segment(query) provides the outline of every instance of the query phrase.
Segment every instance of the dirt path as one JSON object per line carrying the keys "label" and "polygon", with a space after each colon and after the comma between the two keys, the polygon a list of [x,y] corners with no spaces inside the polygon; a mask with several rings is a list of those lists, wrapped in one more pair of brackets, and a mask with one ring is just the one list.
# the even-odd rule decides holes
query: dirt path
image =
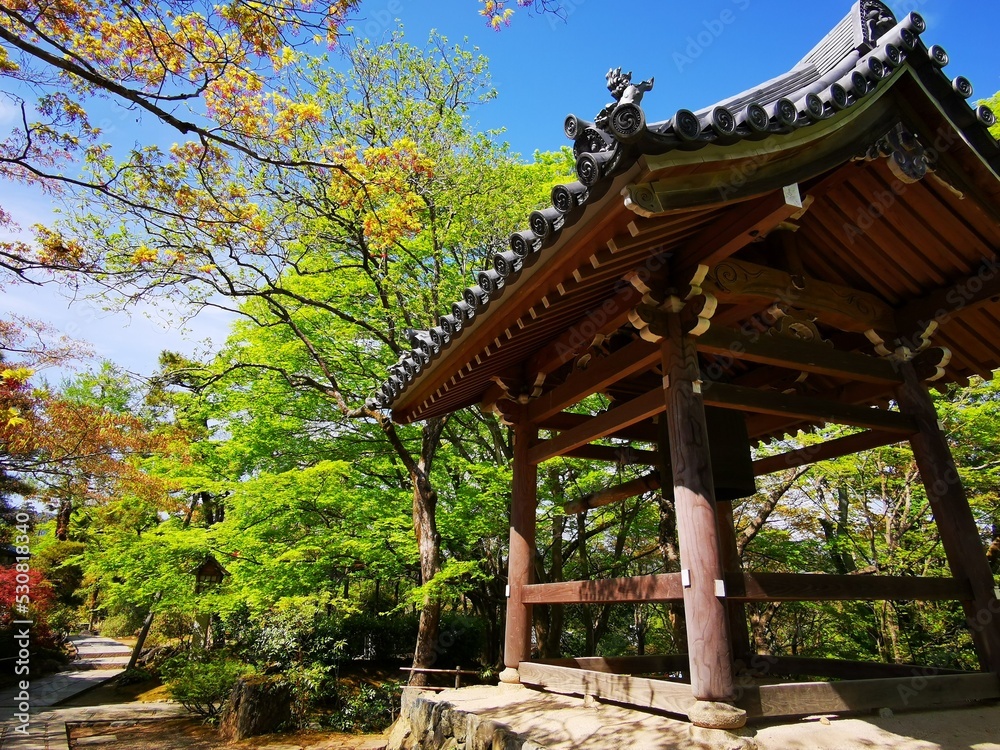
{"label": "dirt path", "polygon": [[384,750],[386,743],[381,737],[345,735],[309,731],[266,736],[229,744],[222,742],[213,728],[205,726],[197,719],[186,717],[166,720],[148,721],[105,722],[70,727],[70,749],[75,750],[98,748],[105,750],[212,750],[216,748],[225,748],[235,750]]}

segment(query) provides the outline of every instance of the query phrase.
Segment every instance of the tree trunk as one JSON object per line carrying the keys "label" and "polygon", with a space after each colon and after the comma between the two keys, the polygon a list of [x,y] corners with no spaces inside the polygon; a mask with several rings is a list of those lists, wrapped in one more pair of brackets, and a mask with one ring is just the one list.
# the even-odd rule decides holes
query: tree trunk
{"label": "tree trunk", "polygon": [[[424,474],[425,464],[423,458],[419,465],[421,472],[414,477],[413,518],[420,559],[421,582],[424,586],[439,573],[441,568],[440,549],[440,536],[436,527],[436,509],[437,495]],[[425,594],[419,621],[418,634],[413,663],[413,668],[431,668],[439,654],[439,641],[440,619],[442,609],[441,602]],[[411,671],[409,685],[423,686],[427,684],[427,675]]]}
{"label": "tree trunk", "polygon": [[73,508],[72,499],[68,497],[60,498],[56,516],[56,523],[55,536],[58,541],[68,541],[68,532]]}
{"label": "tree trunk", "polygon": [[157,592],[146,616],[138,636],[128,663],[126,667],[126,671],[133,669],[135,667],[146,640],[154,618],[154,609],[155,605],[160,599],[161,593]]}

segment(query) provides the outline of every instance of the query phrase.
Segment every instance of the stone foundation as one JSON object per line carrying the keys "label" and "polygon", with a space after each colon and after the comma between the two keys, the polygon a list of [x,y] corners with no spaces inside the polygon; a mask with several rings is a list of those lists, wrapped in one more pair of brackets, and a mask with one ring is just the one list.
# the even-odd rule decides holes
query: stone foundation
{"label": "stone foundation", "polygon": [[388,750],[546,750],[542,746],[519,735],[507,725],[491,719],[457,709],[446,701],[436,701],[432,695],[413,690],[404,690],[400,715],[390,732]]}

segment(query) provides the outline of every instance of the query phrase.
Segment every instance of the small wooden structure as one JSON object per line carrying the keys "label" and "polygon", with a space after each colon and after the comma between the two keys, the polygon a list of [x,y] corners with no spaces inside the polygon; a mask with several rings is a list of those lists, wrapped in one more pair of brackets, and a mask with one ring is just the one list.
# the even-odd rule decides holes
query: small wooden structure
{"label": "small wooden structure", "polygon": [[[505,680],[680,713],[705,726],[734,727],[746,719],[876,707],[914,707],[1000,696],[1000,604],[978,531],[925,383],[961,383],[1000,367],[1000,146],[988,131],[994,113],[970,106],[971,84],[946,75],[947,53],[922,41],[925,23],[916,12],[898,20],[882,2],[863,0],[790,72],[697,113],[685,110],[650,125],[640,104],[652,81],[635,84],[618,69],[607,76],[613,101],[591,122],[570,115],[564,126],[576,152],[578,180],[552,190],[552,207],[537,211],[435,328],[413,334],[414,349],[396,364],[374,402],[405,424],[481,403],[513,425],[514,445]],[[828,422],[864,427],[858,434],[751,463],[755,476],[905,440],[912,445],[951,569],[951,578],[773,574],[741,570],[735,548],[731,499],[716,494],[708,407],[732,411],[746,422],[746,445]],[[613,580],[533,584],[537,465],[559,455],[654,466],[653,472],[569,510],[612,502],[661,486],[675,498],[681,572]],[[965,673],[799,658],[757,657],[750,649],[741,608],[746,601],[957,600],[964,606],[982,672]],[[531,662],[530,609],[536,603],[684,601],[689,655]],[[845,681],[770,685],[738,684],[737,661],[772,675],[834,676]],[[611,408],[589,416],[566,410],[597,391],[611,397]],[[690,683],[638,677],[684,668]],[[609,437],[656,447],[607,445]]]}

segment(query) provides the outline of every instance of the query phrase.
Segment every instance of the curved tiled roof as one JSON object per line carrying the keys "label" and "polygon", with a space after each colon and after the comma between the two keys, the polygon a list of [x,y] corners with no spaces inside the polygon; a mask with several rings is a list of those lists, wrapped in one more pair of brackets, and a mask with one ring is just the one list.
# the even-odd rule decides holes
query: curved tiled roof
{"label": "curved tiled roof", "polygon": [[[960,76],[950,80],[942,69],[949,63],[946,51],[937,45],[927,47],[921,38],[927,24],[915,11],[898,20],[884,4],[875,0],[860,0],[837,26],[788,73],[699,111],[679,110],[669,119],[648,124],[640,103],[644,92],[652,89],[652,80],[635,84],[619,69],[608,72],[608,86],[615,99],[591,122],[572,115],[566,118],[564,131],[573,142],[578,180],[552,188],[551,206],[531,213],[527,228],[511,234],[508,250],[493,256],[492,267],[478,272],[475,282],[432,329],[408,333],[412,350],[403,354],[374,398],[368,400],[371,408],[389,408],[419,378],[424,369],[470,327],[475,325],[477,317],[519,281],[522,271],[536,262],[566,228],[581,219],[585,207],[604,197],[613,180],[643,156],[700,149],[710,144],[727,145],[792,133],[828,119],[858,104],[908,66],[932,69],[941,82],[949,83],[943,96],[952,99],[947,104],[967,113],[960,127],[977,130],[996,146],[987,129],[997,121],[995,115],[984,105],[974,109],[966,103],[973,93],[971,82]],[[984,156],[998,169],[1000,163],[995,152]]]}

